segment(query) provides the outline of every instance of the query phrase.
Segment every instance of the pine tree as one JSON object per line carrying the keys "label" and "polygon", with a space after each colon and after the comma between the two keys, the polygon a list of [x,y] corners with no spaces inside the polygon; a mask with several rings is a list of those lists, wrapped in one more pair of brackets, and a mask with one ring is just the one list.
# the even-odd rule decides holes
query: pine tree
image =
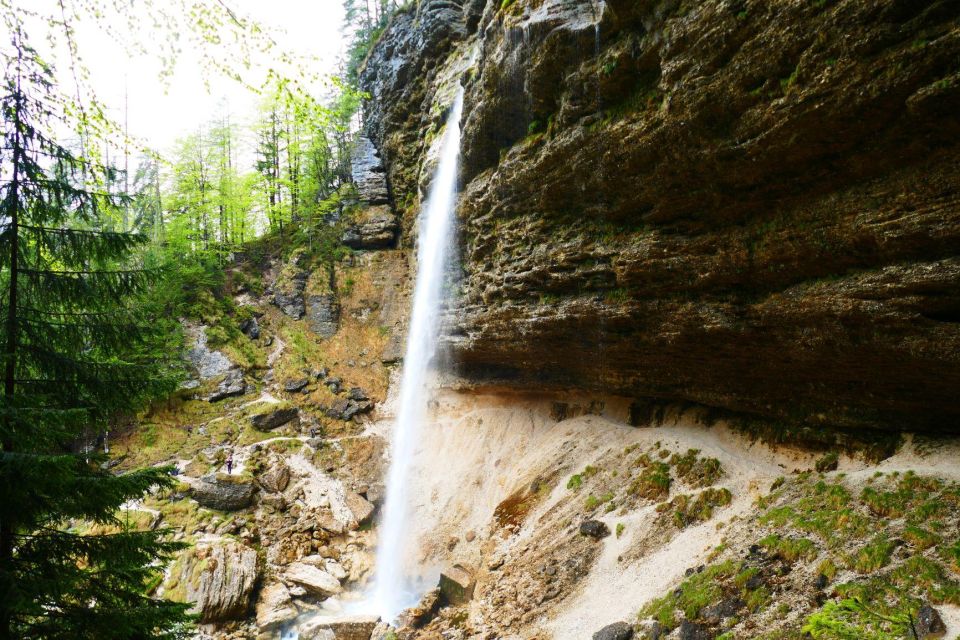
{"label": "pine tree", "polygon": [[[119,412],[136,410],[147,399],[170,388],[171,377],[153,345],[159,336],[136,314],[135,298],[148,284],[152,275],[133,263],[134,252],[146,236],[111,231],[110,217],[122,211],[123,196],[111,195],[103,185],[117,182],[113,170],[74,154],[56,141],[54,132],[63,129],[64,100],[54,91],[53,74],[16,25],[10,54],[4,56],[4,76],[0,106],[3,117],[0,147],[0,371],[3,380],[0,428],[0,640],[184,638],[187,618],[184,605],[149,598],[146,585],[160,573],[163,561],[181,546],[164,540],[158,532],[129,530],[118,515],[120,506],[154,487],[169,487],[172,480],[164,468],[114,475],[101,467],[102,457],[89,452],[74,453],[85,436]],[[92,524],[109,533],[83,533]]]}

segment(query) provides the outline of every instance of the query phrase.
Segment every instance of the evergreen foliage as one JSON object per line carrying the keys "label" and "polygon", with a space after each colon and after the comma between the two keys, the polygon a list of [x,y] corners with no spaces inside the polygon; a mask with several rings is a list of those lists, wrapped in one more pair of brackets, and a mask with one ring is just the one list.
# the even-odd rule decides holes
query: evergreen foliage
{"label": "evergreen foliage", "polygon": [[[106,186],[116,182],[116,171],[72,152],[55,140],[69,102],[55,91],[52,70],[27,41],[20,24],[14,24],[10,53],[4,55],[0,142],[0,300],[3,393],[0,434],[0,638],[87,639],[181,638],[186,635],[185,605],[150,598],[145,589],[162,568],[156,563],[181,547],[162,538],[162,533],[129,530],[118,515],[120,506],[153,488],[171,486],[167,469],[152,469],[115,476],[101,466],[104,457],[89,449],[95,435],[116,413],[134,411],[151,398],[174,389],[175,376],[162,354],[162,325],[138,314],[137,297],[145,292],[154,274],[133,258],[146,236],[114,230],[117,211],[128,201]],[[113,533],[80,533],[73,526],[80,521],[106,526]]]}

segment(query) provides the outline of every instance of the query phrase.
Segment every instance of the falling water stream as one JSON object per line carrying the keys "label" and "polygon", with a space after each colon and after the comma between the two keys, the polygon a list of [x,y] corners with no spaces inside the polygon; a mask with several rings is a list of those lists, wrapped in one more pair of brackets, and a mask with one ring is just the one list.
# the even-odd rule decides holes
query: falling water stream
{"label": "falling water stream", "polygon": [[443,304],[443,283],[451,255],[455,214],[457,170],[460,146],[460,121],[464,91],[459,88],[447,121],[436,170],[425,207],[421,212],[417,251],[417,276],[400,388],[398,412],[391,441],[391,461],[386,484],[386,499],[379,529],[373,602],[376,611],[384,620],[393,621],[402,610],[416,604],[420,594],[415,577],[405,574],[405,562],[409,545],[407,520],[410,515],[408,490],[412,461],[421,426],[426,418],[428,377],[438,341],[440,311]]}

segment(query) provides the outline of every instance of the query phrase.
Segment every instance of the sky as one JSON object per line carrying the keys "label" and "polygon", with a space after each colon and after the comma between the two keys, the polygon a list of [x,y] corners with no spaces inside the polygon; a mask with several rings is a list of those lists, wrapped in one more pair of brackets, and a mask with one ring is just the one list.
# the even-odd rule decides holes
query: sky
{"label": "sky", "polygon": [[[231,121],[243,124],[251,120],[256,110],[257,96],[232,79],[204,76],[197,57],[187,49],[178,58],[173,75],[166,83],[159,79],[161,64],[154,57],[130,57],[123,46],[115,42],[93,23],[80,25],[77,31],[77,43],[82,57],[91,74],[90,83],[101,101],[109,106],[114,120],[123,123],[124,97],[126,93],[129,132],[132,137],[145,141],[150,147],[163,151],[169,150],[177,138],[195,131],[228,104]],[[221,0],[239,16],[247,16],[257,21],[285,51],[312,60],[304,65],[312,72],[322,76],[335,72],[344,47],[341,31],[343,20],[342,0]],[[261,56],[255,61],[260,66],[249,73],[249,82],[260,84],[268,67],[276,63],[275,56]],[[61,83],[69,84],[72,80],[60,64]],[[155,37],[155,32],[145,28],[142,32],[146,38]]]}

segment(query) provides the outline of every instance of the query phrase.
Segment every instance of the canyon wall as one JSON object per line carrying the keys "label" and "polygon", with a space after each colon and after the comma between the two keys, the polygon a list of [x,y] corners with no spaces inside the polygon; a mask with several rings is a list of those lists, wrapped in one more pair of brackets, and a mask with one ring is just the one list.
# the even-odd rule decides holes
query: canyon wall
{"label": "canyon wall", "polygon": [[466,85],[460,204],[460,295],[445,339],[459,374],[468,384],[601,391],[637,399],[637,408],[651,402],[694,403],[795,426],[960,431],[960,64],[960,11],[954,2],[890,0],[760,1],[590,0],[423,0],[416,9],[396,15],[366,62],[361,81],[371,96],[365,107],[365,127],[385,162],[392,197],[407,235],[432,162],[426,151],[442,124],[456,82]]}

